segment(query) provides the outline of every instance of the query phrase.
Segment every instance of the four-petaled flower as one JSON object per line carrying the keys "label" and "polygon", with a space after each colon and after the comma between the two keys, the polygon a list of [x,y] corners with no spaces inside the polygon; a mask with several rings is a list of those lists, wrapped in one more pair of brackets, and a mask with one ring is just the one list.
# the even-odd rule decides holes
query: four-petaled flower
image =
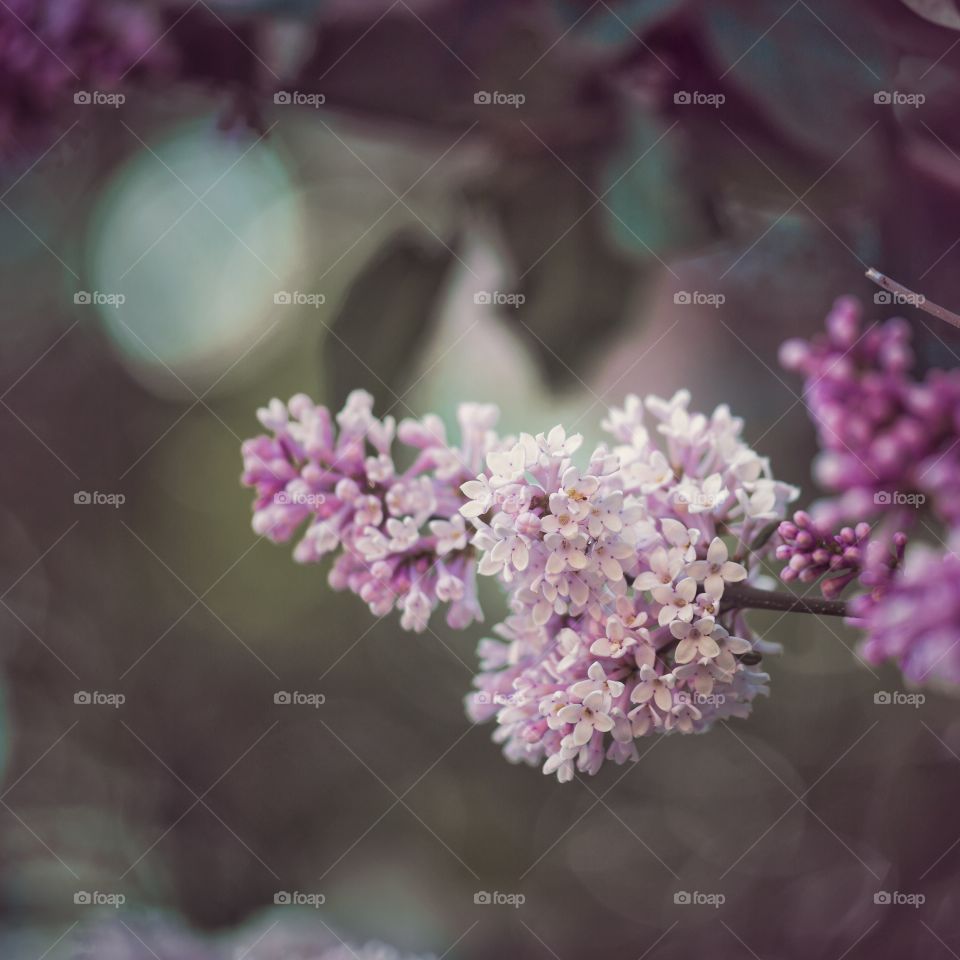
{"label": "four-petaled flower", "polygon": [[691,621],[694,613],[693,602],[696,596],[697,588],[696,580],[692,577],[686,577],[674,586],[664,586],[653,588],[652,593],[655,600],[662,605],[658,618],[659,626],[665,626],[673,620]]}
{"label": "four-petaled flower", "polygon": [[673,673],[658,675],[655,669],[648,665],[644,664],[639,671],[640,682],[635,686],[631,694],[631,701],[640,704],[645,704],[652,699],[656,706],[665,711],[671,710],[673,702],[673,688],[675,684],[675,677]]}
{"label": "four-petaled flower", "polygon": [[685,664],[697,657],[714,658],[720,654],[720,648],[712,634],[715,628],[715,620],[711,617],[704,617],[692,623],[677,620],[670,623],[670,630],[673,636],[680,641],[676,648],[675,657],[677,663]]}
{"label": "four-petaled flower", "polygon": [[591,693],[580,703],[569,704],[559,711],[558,718],[566,724],[575,724],[571,739],[575,745],[580,746],[590,740],[595,731],[608,732],[613,728],[613,720],[608,712],[609,706],[602,693],[598,690]]}
{"label": "four-petaled flower", "polygon": [[746,578],[747,570],[742,564],[729,560],[727,547],[719,537],[715,537],[710,544],[706,560],[698,560],[691,563],[686,568],[688,575],[704,583],[706,592],[718,598],[722,597],[725,583],[739,582]]}

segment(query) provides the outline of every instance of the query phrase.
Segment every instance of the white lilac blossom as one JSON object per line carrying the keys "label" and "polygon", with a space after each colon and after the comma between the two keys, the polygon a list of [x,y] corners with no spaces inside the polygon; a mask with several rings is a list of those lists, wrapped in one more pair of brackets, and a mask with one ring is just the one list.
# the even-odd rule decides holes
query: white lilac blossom
{"label": "white lilac blossom", "polygon": [[[635,740],[651,733],[703,732],[722,718],[748,715],[753,697],[767,691],[768,676],[757,668],[761,653],[775,649],[752,635],[735,605],[723,601],[733,585],[750,580],[770,549],[765,531],[771,521],[780,521],[797,490],[771,477],[769,466],[741,437],[742,422],[721,405],[710,417],[688,411],[689,393],[680,391],[670,399],[630,397],[602,423],[611,438],[586,457],[577,457],[583,439],[557,426],[545,434],[496,437],[496,408],[471,404],[460,407],[461,442],[450,446],[438,417],[400,423],[373,417],[371,396],[355,391],[334,422],[328,411],[302,395],[259,411],[261,422],[273,433],[244,443],[245,483],[257,489],[253,525],[257,532],[281,542],[304,530],[293,556],[302,563],[337,552],[329,578],[334,587],[352,589],[381,617],[397,607],[405,629],[423,630],[437,604],[449,603],[448,623],[461,628],[480,617],[474,574],[496,577],[507,592],[510,614],[480,646],[481,670],[467,708],[475,720],[497,719],[496,739],[509,759],[539,765],[565,782],[577,771],[594,774],[607,758],[619,763],[638,758]],[[414,451],[412,466],[401,471],[393,459],[394,436]]]}
{"label": "white lilac blossom", "polygon": [[[771,520],[780,520],[797,490],[770,477],[769,465],[741,439],[742,423],[721,406],[709,417],[688,411],[689,394],[683,390],[669,400],[630,397],[603,422],[613,441],[597,447],[581,470],[571,459],[581,441],[556,428],[547,435],[522,435],[488,454],[486,469],[463,487],[468,501],[462,511],[477,530],[471,542],[480,555],[478,572],[499,577],[508,591],[511,616],[493,630],[502,639],[486,639],[480,644],[481,669],[467,707],[474,720],[497,719],[496,739],[510,760],[538,764],[564,782],[579,772],[596,773],[606,758],[618,763],[637,759],[636,739],[653,733],[702,732],[724,717],[748,715],[753,697],[767,691],[768,676],[755,666],[769,646],[755,638],[732,606],[724,612],[723,598],[730,585],[748,580],[772,547],[750,547]],[[644,407],[653,417],[652,425],[644,422]]]}

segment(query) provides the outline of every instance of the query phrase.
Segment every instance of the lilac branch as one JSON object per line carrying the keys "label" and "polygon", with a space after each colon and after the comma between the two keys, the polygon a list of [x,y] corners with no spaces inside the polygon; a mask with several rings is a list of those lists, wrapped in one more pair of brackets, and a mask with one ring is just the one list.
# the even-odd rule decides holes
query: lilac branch
{"label": "lilac branch", "polygon": [[849,615],[846,601],[830,600],[817,597],[806,598],[783,592],[765,590],[744,584],[729,584],[725,586],[722,602],[722,611],[749,609],[758,609],[845,617]]}

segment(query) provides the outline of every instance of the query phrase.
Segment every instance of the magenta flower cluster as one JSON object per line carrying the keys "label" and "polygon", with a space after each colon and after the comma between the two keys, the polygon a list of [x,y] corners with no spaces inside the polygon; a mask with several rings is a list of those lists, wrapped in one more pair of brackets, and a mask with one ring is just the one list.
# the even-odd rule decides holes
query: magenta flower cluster
{"label": "magenta flower cluster", "polygon": [[[482,665],[467,707],[475,720],[497,719],[496,739],[510,760],[538,764],[564,782],[577,770],[595,774],[606,757],[620,763],[637,757],[635,739],[656,732],[702,732],[724,717],[747,715],[754,696],[767,690],[768,676],[757,668],[762,653],[775,649],[754,636],[726,592],[755,577],[759,562],[773,550],[764,532],[779,520],[798,491],[771,478],[769,465],[741,439],[742,422],[721,406],[709,417],[688,410],[689,394],[683,390],[670,399],[628,397],[623,409],[612,409],[603,425],[612,437],[577,465],[574,458],[583,440],[558,426],[545,434],[500,438],[494,432],[496,408],[471,404],[459,408],[460,445],[448,446],[442,424],[434,417],[400,423],[373,417],[370,395],[356,391],[336,419],[302,395],[260,411],[260,420],[272,433],[244,443],[244,482],[257,489],[253,526],[257,532],[281,542],[303,529],[294,558],[308,563],[336,550],[330,582],[359,594],[378,616],[399,608],[403,627],[422,631],[436,605],[448,604],[447,622],[460,627],[480,617],[474,574],[496,577],[506,590],[511,613],[480,646]],[[401,472],[391,453],[395,437],[412,451],[412,464]]]}
{"label": "magenta flower cluster", "polygon": [[960,371],[931,370],[921,381],[910,375],[914,360],[908,323],[897,318],[862,328],[862,310],[855,298],[839,298],[826,319],[826,333],[810,341],[790,340],[781,347],[781,362],[787,368],[805,375],[804,398],[815,425],[822,452],[815,465],[818,483],[838,496],[821,506],[817,517],[832,525],[851,517],[863,520],[878,516],[908,518],[916,512],[913,508],[927,501],[949,523],[960,521],[960,445],[956,444],[960,423]]}
{"label": "magenta flower cluster", "polygon": [[[855,624],[867,632],[861,652],[874,664],[893,658],[912,682],[960,682],[960,561],[954,551],[960,531],[960,371],[930,370],[921,380],[914,376],[909,324],[898,318],[863,328],[860,304],[851,298],[838,299],[827,319],[827,331],[810,342],[794,340],[783,345],[781,356],[784,365],[805,375],[804,395],[823,450],[817,464],[817,478],[833,495],[781,526],[777,557],[787,562],[781,578],[820,584],[825,596],[834,597],[855,580],[863,591],[850,601]],[[947,540],[935,549],[919,545],[906,551],[907,533],[938,537],[943,529]],[[833,532],[839,524],[851,521],[856,525]]]}

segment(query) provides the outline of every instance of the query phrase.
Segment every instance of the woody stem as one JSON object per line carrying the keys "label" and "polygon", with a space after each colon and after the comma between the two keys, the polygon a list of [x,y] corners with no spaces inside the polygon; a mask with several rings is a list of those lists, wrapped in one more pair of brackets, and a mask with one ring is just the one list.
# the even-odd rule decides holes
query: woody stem
{"label": "woody stem", "polygon": [[749,585],[733,583],[725,586],[721,606],[723,612],[736,609],[758,609],[802,613],[824,616],[834,616],[847,617],[849,613],[846,602],[839,600],[829,600],[817,597],[801,597],[783,592],[763,590]]}

